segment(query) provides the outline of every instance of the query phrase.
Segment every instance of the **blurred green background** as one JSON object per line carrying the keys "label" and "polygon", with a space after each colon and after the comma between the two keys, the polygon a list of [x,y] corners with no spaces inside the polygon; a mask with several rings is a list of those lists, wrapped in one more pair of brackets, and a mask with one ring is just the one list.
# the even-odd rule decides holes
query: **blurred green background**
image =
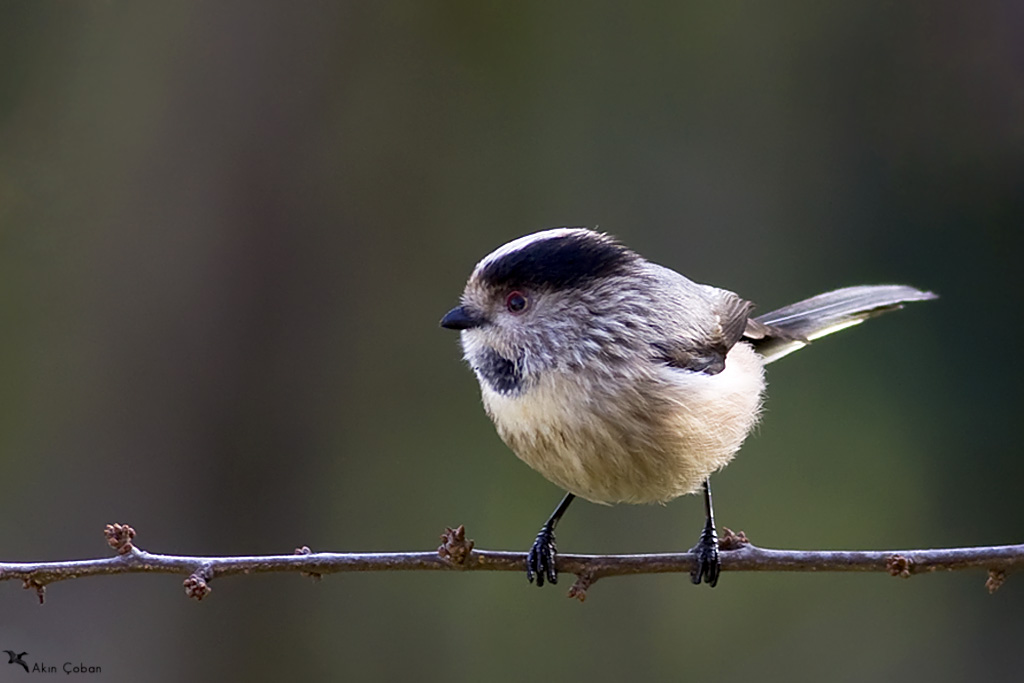
{"label": "blurred green background", "polygon": [[[752,299],[763,312],[834,287],[861,283],[908,282],[943,295],[817,344],[769,368],[770,397],[762,426],[715,485],[718,521],[771,548],[889,548],[1021,542],[1021,304],[1024,177],[1024,11],[1017,2],[716,3],[124,2],[4,2],[0,17],[0,554],[7,561],[104,556],[103,524],[133,523],[145,550],[196,554],[282,553],[304,543],[319,551],[433,549],[444,526],[463,523],[480,547],[524,550],[562,493],[516,460],[494,434],[452,333],[437,328],[478,258],[517,235],[560,224],[599,226],[654,260]],[[536,590],[520,575],[416,573],[332,576],[317,584],[294,575],[224,579],[202,604],[184,598],[180,576],[112,576],[53,585],[43,608],[14,582],[0,583],[0,647],[29,651],[28,661],[99,663],[105,680],[340,678],[446,680],[966,680],[1020,672],[1024,584],[1015,577],[990,597],[981,571],[896,580],[884,575],[726,574],[717,589],[693,588],[684,575],[601,580],[583,606],[565,598],[566,585]],[[661,507],[574,506],[558,530],[562,551],[599,553],[681,550],[694,543],[702,523],[701,501],[693,497]]]}

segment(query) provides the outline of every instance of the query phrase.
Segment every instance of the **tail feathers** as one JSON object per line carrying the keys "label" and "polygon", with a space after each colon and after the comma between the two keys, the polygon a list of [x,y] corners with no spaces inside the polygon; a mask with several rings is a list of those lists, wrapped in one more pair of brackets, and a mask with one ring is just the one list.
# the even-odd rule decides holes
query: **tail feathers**
{"label": "tail feathers", "polygon": [[894,285],[849,287],[821,294],[762,315],[750,320],[744,336],[769,363],[802,348],[816,339],[859,323],[874,316],[901,308],[904,303],[936,299],[937,295],[908,286]]}

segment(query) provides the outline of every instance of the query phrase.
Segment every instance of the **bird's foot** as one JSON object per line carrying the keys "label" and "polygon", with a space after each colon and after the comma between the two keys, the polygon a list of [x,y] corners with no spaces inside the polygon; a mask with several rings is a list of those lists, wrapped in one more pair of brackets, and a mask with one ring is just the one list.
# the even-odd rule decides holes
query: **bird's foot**
{"label": "bird's foot", "polygon": [[717,533],[713,523],[709,519],[701,535],[697,545],[689,551],[696,555],[696,565],[691,572],[691,582],[698,586],[702,581],[711,587],[715,587],[719,577],[721,566],[719,555],[718,540]]}
{"label": "bird's foot", "polygon": [[552,584],[557,584],[556,553],[555,533],[550,525],[545,524],[541,529],[536,538],[532,547],[526,556],[527,579],[532,583],[536,580],[537,587],[542,587],[546,580]]}

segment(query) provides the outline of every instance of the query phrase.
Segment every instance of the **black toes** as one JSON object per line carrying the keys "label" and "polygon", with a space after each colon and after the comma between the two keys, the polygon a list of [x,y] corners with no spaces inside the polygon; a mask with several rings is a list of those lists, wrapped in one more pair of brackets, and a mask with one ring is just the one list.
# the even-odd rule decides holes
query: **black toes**
{"label": "black toes", "polygon": [[526,562],[527,568],[527,578],[532,583],[536,580],[536,584],[539,588],[544,585],[545,579],[552,584],[557,584],[557,572],[555,564],[556,554],[556,547],[554,531],[546,524],[538,534],[533,545],[528,554]]}
{"label": "black toes", "polygon": [[691,551],[696,554],[696,566],[691,572],[691,581],[698,586],[702,581],[712,587],[716,586],[720,573],[721,565],[719,555],[717,532],[711,524],[705,526],[698,543]]}

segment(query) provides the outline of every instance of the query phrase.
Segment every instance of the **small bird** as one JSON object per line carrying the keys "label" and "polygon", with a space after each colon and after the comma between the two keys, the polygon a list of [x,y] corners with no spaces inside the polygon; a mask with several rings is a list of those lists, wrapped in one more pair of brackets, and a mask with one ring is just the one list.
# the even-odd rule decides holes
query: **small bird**
{"label": "small bird", "polygon": [[541,528],[527,557],[527,579],[539,586],[557,582],[555,527],[576,496],[601,504],[665,502],[686,494],[703,491],[706,522],[694,551],[693,583],[717,584],[720,568],[709,476],[729,463],[759,419],[765,387],[763,367],[819,338],[910,302],[936,298],[935,294],[900,285],[857,286],[832,291],[753,318],[753,305],[730,291],[694,282],[672,270],[646,260],[610,236],[584,228],[556,228],[527,235],[503,245],[481,260],[470,275],[459,304],[442,318],[441,327],[459,331],[464,357],[479,381],[484,407],[502,439],[521,460],[568,493]]}
{"label": "small bird", "polygon": [[26,652],[16,653],[11,650],[5,650],[3,651],[9,655],[9,664],[19,664],[24,668],[26,672],[30,672],[29,668],[26,662],[23,661],[23,657],[29,653]]}

